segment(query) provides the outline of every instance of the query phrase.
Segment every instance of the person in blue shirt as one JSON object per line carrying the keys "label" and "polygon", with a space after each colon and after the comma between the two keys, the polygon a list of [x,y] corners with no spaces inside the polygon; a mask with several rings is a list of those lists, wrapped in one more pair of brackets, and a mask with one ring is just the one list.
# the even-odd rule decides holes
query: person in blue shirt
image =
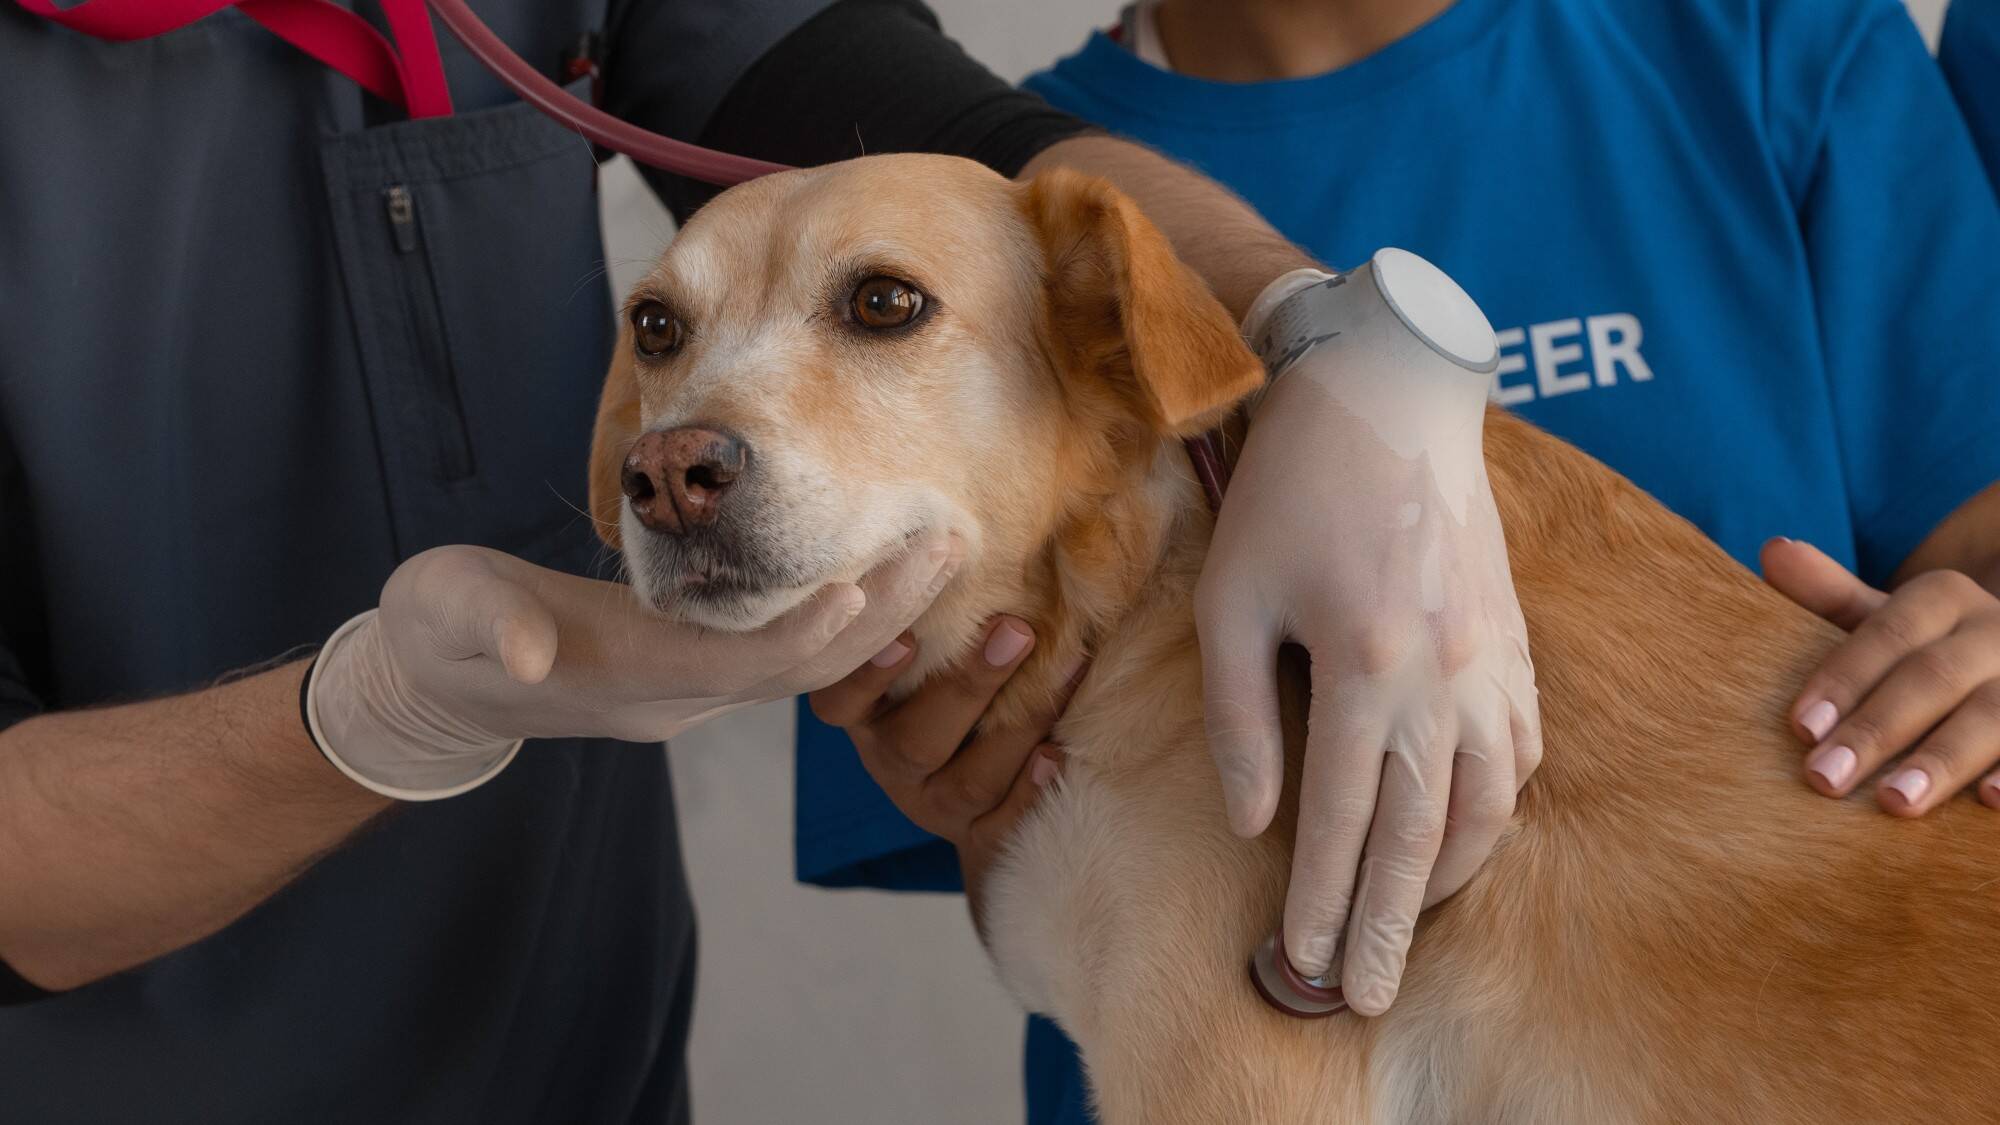
{"label": "person in blue shirt", "polygon": [[[1484,305],[1503,345],[1492,397],[1612,465],[1709,534],[1792,596],[1856,632],[1804,689],[1790,717],[1807,747],[1806,779],[1824,794],[1845,795],[1936,726],[1939,733],[1882,778],[1877,799],[1888,812],[1917,816],[1971,784],[1999,807],[2000,602],[1963,575],[2000,587],[2000,440],[2000,214],[1952,98],[1897,0],[1415,0],[1402,4],[1152,1],[1025,84],[1057,106],[1193,164],[1236,190],[1286,234],[1331,265],[1359,263],[1381,244],[1403,246],[1436,261]],[[942,810],[915,785],[877,789],[846,736],[800,714],[798,875],[819,884],[952,889],[963,867],[974,876],[1034,785],[995,810]],[[1089,1112],[1073,1050],[1050,1023],[1030,1021],[1027,1069],[1030,1122],[1081,1122]],[[938,740],[962,736],[1011,664],[969,664],[954,707],[937,709]],[[959,843],[959,855],[897,811],[897,804]],[[865,744],[885,737],[872,717],[849,725]],[[1950,666],[1963,682],[1945,692],[1924,676]]]}
{"label": "person in blue shirt", "polygon": [[1946,14],[1937,57],[1969,127],[1992,183],[2000,186],[2000,0],[1953,0]]}

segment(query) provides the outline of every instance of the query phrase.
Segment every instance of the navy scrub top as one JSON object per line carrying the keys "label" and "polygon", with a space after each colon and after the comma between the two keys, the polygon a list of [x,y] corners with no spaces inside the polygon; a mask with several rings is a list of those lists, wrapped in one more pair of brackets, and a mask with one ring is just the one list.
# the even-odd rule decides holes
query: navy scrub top
{"label": "navy scrub top", "polygon": [[[478,543],[577,572],[598,557],[583,505],[587,444],[614,323],[603,283],[591,153],[578,138],[514,101],[446,35],[442,44],[458,116],[410,122],[232,10],[144,43],[99,43],[0,3],[0,720],[199,688],[221,674],[317,641],[375,599],[397,562],[438,543]],[[533,743],[501,778],[464,798],[401,809],[237,923],[179,952],[75,991],[0,1010],[0,1120],[28,1125],[675,1121],[687,1114],[683,1046],[692,996],[694,934],[663,756],[656,747]],[[583,32],[604,34],[608,109],[664,132],[693,137],[744,68],[820,6],[818,0],[482,1],[479,12],[523,57],[550,68]]]}

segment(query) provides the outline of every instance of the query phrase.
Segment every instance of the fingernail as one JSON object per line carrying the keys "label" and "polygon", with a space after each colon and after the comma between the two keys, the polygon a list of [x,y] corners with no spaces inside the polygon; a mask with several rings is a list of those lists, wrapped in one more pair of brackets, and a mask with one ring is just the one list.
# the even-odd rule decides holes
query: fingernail
{"label": "fingernail", "polygon": [[962,541],[955,535],[951,535],[944,543],[932,547],[927,554],[928,561],[936,568],[930,582],[929,592],[934,596],[951,580],[963,559]]}
{"label": "fingernail", "polygon": [[911,647],[900,640],[893,640],[872,658],[870,663],[877,668],[890,668],[899,662],[911,651]]}
{"label": "fingernail", "polygon": [[1022,627],[1011,622],[1003,622],[991,634],[985,646],[983,655],[986,662],[992,667],[1003,667],[1011,663],[1023,653],[1029,645],[1031,637]]}
{"label": "fingernail", "polygon": [[1982,785],[1982,797],[1989,806],[2000,810],[2000,777],[1989,777]]}
{"label": "fingernail", "polygon": [[1838,712],[1836,707],[1827,700],[1819,700],[1804,710],[1799,717],[1799,723],[1812,737],[1815,742],[1824,740],[1838,720]]}
{"label": "fingernail", "polygon": [[1066,688],[1073,689],[1078,685],[1088,665],[1088,657],[1084,655],[1078,655],[1066,668],[1061,681]]}
{"label": "fingernail", "polygon": [[1058,762],[1046,754],[1038,752],[1031,766],[1030,778],[1037,787],[1047,787],[1060,773]]}
{"label": "fingernail", "polygon": [[1914,806],[1920,802],[1931,786],[1931,780],[1923,770],[1914,768],[1904,770],[1892,777],[1887,783],[1887,787],[1894,790],[1902,796],[1909,805]]}
{"label": "fingernail", "polygon": [[1837,790],[1845,787],[1852,778],[1858,763],[1857,754],[1850,748],[1843,745],[1824,748],[1816,751],[1808,758],[1807,767],[1809,771],[1819,776],[1829,787]]}
{"label": "fingernail", "polygon": [[866,594],[857,586],[849,586],[831,595],[838,615],[844,614],[845,619],[849,620],[858,615],[865,608],[867,601]]}

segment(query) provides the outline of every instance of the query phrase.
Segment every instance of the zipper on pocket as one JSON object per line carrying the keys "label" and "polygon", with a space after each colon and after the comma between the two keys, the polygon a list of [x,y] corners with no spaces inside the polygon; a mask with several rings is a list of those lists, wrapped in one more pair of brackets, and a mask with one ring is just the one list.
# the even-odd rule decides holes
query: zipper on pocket
{"label": "zipper on pocket", "polygon": [[462,480],[474,474],[472,446],[447,337],[432,264],[423,244],[415,197],[406,185],[395,183],[382,192],[393,245],[403,261],[398,271],[407,317],[411,366],[421,383],[431,427],[437,438],[438,469],[445,480]]}
{"label": "zipper on pocket", "polygon": [[414,199],[405,185],[392,185],[384,193],[385,206],[397,252],[408,255],[417,249]]}

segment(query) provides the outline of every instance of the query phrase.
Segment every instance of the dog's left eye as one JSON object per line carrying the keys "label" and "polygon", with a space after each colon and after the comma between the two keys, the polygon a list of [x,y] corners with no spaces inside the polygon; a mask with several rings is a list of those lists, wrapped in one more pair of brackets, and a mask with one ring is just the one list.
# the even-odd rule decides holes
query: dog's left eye
{"label": "dog's left eye", "polygon": [[665,305],[656,301],[644,301],[632,309],[631,318],[636,349],[647,358],[658,358],[678,349],[683,337],[682,324]]}
{"label": "dog's left eye", "polygon": [[924,295],[912,285],[899,279],[887,276],[877,276],[866,279],[857,286],[851,298],[851,311],[856,322],[868,329],[890,329],[902,327],[912,322],[924,306]]}

